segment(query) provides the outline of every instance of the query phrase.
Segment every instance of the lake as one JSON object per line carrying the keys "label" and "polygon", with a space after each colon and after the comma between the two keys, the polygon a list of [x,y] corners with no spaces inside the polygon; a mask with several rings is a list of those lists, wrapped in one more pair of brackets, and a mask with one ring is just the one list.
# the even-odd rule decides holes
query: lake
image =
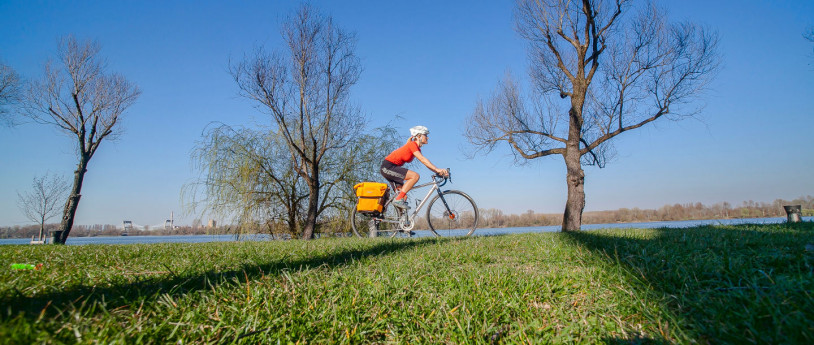
{"label": "lake", "polygon": [[[236,235],[180,235],[176,236],[122,236],[100,237],[69,237],[66,244],[71,245],[100,244],[124,244],[181,242],[186,243],[236,241]],[[586,224],[582,225],[582,230],[592,230],[610,228],[658,228],[662,227],[681,228],[703,225],[766,224],[774,224],[786,222],[786,217],[779,218],[754,218],[732,219],[704,220],[676,221],[629,223],[594,224]],[[493,228],[476,229],[475,235],[486,236],[523,233],[556,232],[560,230],[561,226],[539,226],[535,227]],[[243,235],[238,240],[245,241],[260,241],[269,239],[269,235]],[[0,239],[0,245],[9,244],[28,244],[31,239]],[[429,231],[416,231],[416,237],[433,236]],[[803,217],[803,221],[814,221],[814,217]]]}

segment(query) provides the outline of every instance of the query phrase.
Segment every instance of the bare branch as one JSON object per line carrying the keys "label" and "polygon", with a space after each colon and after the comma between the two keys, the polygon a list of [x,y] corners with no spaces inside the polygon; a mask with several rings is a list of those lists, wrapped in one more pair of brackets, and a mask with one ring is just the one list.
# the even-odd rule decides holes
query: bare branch
{"label": "bare branch", "polygon": [[105,62],[98,56],[101,47],[96,42],[80,42],[70,35],[60,42],[57,56],[62,64],[62,69],[55,68],[49,63],[46,67],[44,80],[34,81],[28,92],[26,102],[26,116],[37,122],[54,125],[75,137],[82,153],[92,155],[99,142],[116,131],[115,125],[124,111],[132,105],[141,93],[137,87],[119,75],[104,75]]}
{"label": "bare branch", "polygon": [[509,144],[515,154],[526,159],[534,158],[562,152],[560,150],[544,148],[551,142],[565,143],[565,139],[554,132],[556,128],[554,124],[544,121],[548,118],[529,111],[520,95],[520,90],[511,76],[507,75],[506,79],[499,86],[499,88],[485,105],[481,100],[467,122],[466,135],[470,143],[479,150],[492,151],[501,141]]}
{"label": "bare branch", "polygon": [[12,115],[12,113],[21,100],[22,94],[22,82],[20,77],[10,66],[6,65],[0,61],[0,122],[10,126],[15,125],[15,119]]}

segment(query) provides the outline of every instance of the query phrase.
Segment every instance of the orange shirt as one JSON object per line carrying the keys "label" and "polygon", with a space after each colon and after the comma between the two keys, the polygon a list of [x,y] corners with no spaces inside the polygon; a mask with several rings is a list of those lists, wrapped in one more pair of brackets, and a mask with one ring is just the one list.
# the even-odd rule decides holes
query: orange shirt
{"label": "orange shirt", "polygon": [[384,159],[396,165],[400,166],[413,160],[415,152],[421,152],[419,145],[414,141],[408,141],[405,145],[395,150]]}

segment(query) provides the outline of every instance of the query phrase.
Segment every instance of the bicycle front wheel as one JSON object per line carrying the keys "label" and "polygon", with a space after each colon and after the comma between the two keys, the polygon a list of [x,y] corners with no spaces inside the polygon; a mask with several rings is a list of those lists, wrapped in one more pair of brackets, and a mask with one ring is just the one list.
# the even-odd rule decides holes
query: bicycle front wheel
{"label": "bicycle front wheel", "polygon": [[437,236],[469,236],[473,234],[477,227],[479,216],[478,210],[476,205],[472,198],[463,192],[455,190],[449,190],[441,193],[441,195],[437,195],[431,200],[428,208],[426,217],[431,231]]}

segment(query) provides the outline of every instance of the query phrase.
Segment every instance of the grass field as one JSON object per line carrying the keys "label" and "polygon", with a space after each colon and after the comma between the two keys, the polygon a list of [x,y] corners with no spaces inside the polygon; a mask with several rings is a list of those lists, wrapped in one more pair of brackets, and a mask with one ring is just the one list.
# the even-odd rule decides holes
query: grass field
{"label": "grass field", "polygon": [[[794,225],[708,226],[684,229],[629,229],[566,233],[549,233],[451,239],[330,239],[311,241],[291,241],[181,244],[53,246],[0,246],[0,343],[212,343],[311,343],[429,343],[471,344],[560,343],[710,343],[814,343],[814,252],[805,250],[806,244],[814,244],[814,223]],[[44,263],[41,271],[10,270],[11,263]]]}

